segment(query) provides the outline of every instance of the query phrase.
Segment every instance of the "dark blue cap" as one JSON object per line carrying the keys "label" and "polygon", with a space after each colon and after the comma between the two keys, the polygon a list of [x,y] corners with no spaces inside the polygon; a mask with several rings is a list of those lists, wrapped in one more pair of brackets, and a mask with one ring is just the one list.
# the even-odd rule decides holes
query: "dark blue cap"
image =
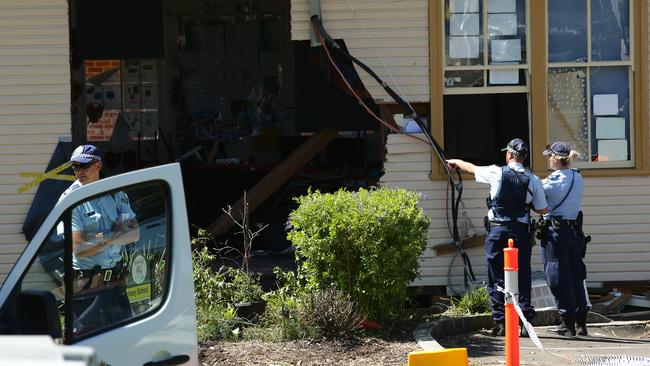
{"label": "dark blue cap", "polygon": [[524,155],[528,153],[528,147],[526,143],[521,139],[519,138],[515,138],[508,143],[506,147],[500,150],[503,151],[509,151],[517,155]]}
{"label": "dark blue cap", "polygon": [[96,147],[92,145],[80,145],[74,150],[70,159],[71,162],[75,162],[84,164],[89,163],[95,161],[102,161],[102,154],[100,150]]}
{"label": "dark blue cap", "polygon": [[562,141],[557,141],[552,144],[547,146],[545,150],[543,151],[543,155],[547,156],[552,154],[561,157],[568,157],[570,154],[571,150],[570,146],[566,143]]}

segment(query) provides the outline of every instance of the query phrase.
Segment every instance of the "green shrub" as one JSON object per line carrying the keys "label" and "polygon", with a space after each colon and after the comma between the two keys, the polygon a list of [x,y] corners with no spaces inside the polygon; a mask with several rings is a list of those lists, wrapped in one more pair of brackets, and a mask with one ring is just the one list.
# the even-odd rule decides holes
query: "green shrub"
{"label": "green shrub", "polygon": [[406,287],[418,276],[418,259],[425,248],[429,219],[418,205],[419,195],[402,189],[380,188],[355,192],[341,190],[332,194],[323,194],[317,191],[296,199],[300,206],[290,214],[291,230],[288,237],[297,249],[296,254],[300,264],[299,271],[305,278],[308,292],[314,292],[335,286],[344,293],[350,295],[361,311],[376,320],[394,319],[407,299]]}
{"label": "green shrub", "polygon": [[485,287],[479,287],[470,290],[463,295],[460,300],[453,298],[451,300],[451,306],[446,313],[449,315],[462,315],[485,314],[490,313],[489,300],[489,295]]}

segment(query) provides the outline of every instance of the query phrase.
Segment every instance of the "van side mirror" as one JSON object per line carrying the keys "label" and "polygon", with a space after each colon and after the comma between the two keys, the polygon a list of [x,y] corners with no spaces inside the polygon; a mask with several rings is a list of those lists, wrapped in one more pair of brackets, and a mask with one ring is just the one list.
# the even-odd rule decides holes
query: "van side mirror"
{"label": "van side mirror", "polygon": [[18,315],[17,319],[20,329],[18,333],[32,335],[49,335],[54,339],[62,337],[62,329],[55,297],[51,292],[43,290],[29,289],[21,292],[18,299],[18,307],[17,305]]}

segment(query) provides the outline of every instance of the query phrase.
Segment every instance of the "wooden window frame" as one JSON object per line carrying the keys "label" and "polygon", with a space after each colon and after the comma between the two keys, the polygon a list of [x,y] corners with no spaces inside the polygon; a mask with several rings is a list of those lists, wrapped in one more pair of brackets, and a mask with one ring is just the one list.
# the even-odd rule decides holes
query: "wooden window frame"
{"label": "wooden window frame", "polygon": [[[648,116],[648,0],[629,0],[633,16],[631,20],[633,49],[631,104],[632,125],[634,140],[633,147],[634,167],[626,168],[602,168],[596,167],[582,170],[583,176],[591,177],[650,176],[650,148]],[[548,69],[547,26],[547,0],[535,0],[529,2],[528,47],[529,58],[531,115],[530,126],[531,139],[530,146],[532,152],[530,158],[533,171],[540,176],[548,175],[547,161],[541,152],[548,143],[547,78]],[[444,58],[444,24],[443,7],[438,0],[429,0],[429,10],[430,88],[430,108],[431,134],[444,147],[444,133],[443,104],[445,63]],[[441,164],[433,152],[430,179],[439,180],[447,179]]]}

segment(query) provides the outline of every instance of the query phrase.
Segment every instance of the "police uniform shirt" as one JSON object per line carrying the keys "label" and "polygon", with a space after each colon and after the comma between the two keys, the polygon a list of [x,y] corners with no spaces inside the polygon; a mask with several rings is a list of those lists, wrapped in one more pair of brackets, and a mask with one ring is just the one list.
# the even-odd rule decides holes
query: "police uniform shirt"
{"label": "police uniform shirt", "polygon": [[[477,166],[475,170],[475,178],[476,182],[490,184],[490,198],[493,199],[498,193],[502,175],[501,167],[494,165],[488,166]],[[532,203],[534,210],[541,210],[547,207],[546,199],[544,193],[541,181],[536,175],[531,174],[528,187],[529,191],[526,195],[526,203]],[[493,210],[488,210],[488,219],[491,221],[512,221],[511,217],[495,217]],[[507,165],[518,173],[524,173],[525,169],[521,163],[512,162]],[[527,224],[529,223],[529,215],[527,214],[515,220]]]}
{"label": "police uniform shirt", "polygon": [[[106,195],[81,203],[72,210],[72,232],[82,232],[87,241],[94,242],[99,242],[113,235],[111,231],[117,221],[125,222],[135,218],[135,214],[130,206],[128,196],[122,192],[118,192],[111,195]],[[116,245],[108,244],[106,248],[93,255],[85,257],[73,256],[73,267],[76,269],[92,269],[98,265],[102,268],[113,268],[122,258],[120,251],[122,246]],[[80,182],[76,181],[62,194],[61,199],[75,189],[81,187]],[[97,236],[101,233],[101,237]]]}
{"label": "police uniform shirt", "polygon": [[[543,182],[543,187],[548,204],[550,216],[560,216],[566,220],[575,220],[581,208],[581,201],[584,188],[582,175],[572,169],[564,169],[552,172]],[[568,191],[568,196],[560,206],[555,208],[564,198]],[[574,179],[573,186],[570,185]]]}

